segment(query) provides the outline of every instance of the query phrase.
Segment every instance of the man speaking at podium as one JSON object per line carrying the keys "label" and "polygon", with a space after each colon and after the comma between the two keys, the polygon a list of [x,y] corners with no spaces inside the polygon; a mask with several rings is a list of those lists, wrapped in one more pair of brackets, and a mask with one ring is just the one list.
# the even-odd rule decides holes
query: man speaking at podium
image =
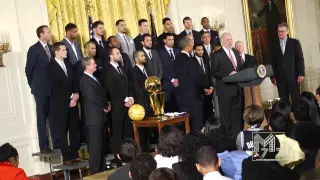
{"label": "man speaking at podium", "polygon": [[229,33],[223,33],[220,38],[221,42],[222,48],[214,53],[212,57],[212,61],[211,65],[212,73],[213,78],[216,78],[216,92],[218,97],[220,113],[220,117],[226,128],[228,132],[235,137],[240,132],[241,128],[241,123],[242,119],[241,116],[242,102],[241,104],[240,87],[235,83],[224,83],[222,79],[230,75],[237,73],[241,68],[242,63],[238,51],[232,48],[233,42],[232,35]]}

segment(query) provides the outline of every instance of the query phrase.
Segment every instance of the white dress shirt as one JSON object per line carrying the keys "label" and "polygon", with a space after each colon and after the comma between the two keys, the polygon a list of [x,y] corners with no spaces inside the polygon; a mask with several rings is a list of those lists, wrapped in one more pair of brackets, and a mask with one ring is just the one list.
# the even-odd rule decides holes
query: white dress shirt
{"label": "white dress shirt", "polygon": [[185,29],[186,34],[189,34],[189,32],[192,36],[193,34],[192,33],[192,29],[189,30]]}
{"label": "white dress shirt", "polygon": [[55,58],[56,61],[65,73],[65,74],[68,78],[67,71],[65,64],[63,60],[59,60]]}
{"label": "white dress shirt", "polygon": [[206,45],[204,44],[205,49],[208,55],[210,56],[211,52],[211,45],[209,44],[210,45]]}
{"label": "white dress shirt", "polygon": [[145,68],[144,65],[136,64],[139,69],[143,72],[143,75],[144,73],[147,78],[148,76],[148,75],[146,71],[145,72]]}
{"label": "white dress shirt", "polygon": [[171,52],[172,54],[174,59],[175,59],[175,55],[173,49],[174,48],[167,47],[165,44],[165,48],[169,54],[169,56]]}
{"label": "white dress shirt", "polygon": [[232,179],[221,175],[219,171],[212,171],[214,172],[210,172],[206,174],[205,175],[203,178],[203,180],[232,180]]}
{"label": "white dress shirt", "polygon": [[284,40],[280,39],[280,45],[283,55],[285,53],[286,41],[287,43],[287,38],[283,39]]}
{"label": "white dress shirt", "polygon": [[203,70],[204,74],[205,73],[205,69],[204,64],[203,57],[198,57],[197,55],[195,56],[200,66]]}
{"label": "white dress shirt", "polygon": [[79,60],[78,57],[76,49],[74,44],[74,40],[72,43],[65,37],[64,37],[66,40],[70,45],[71,46],[74,53],[77,59],[78,60]]}
{"label": "white dress shirt", "polygon": [[181,51],[181,53],[183,53],[187,55],[188,55],[189,58],[190,56],[190,54],[189,53],[185,51]]}
{"label": "white dress shirt", "polygon": [[45,47],[49,44],[42,42],[40,39],[39,41],[43,47],[45,49],[47,48]]}
{"label": "white dress shirt", "polygon": [[[143,49],[146,53],[150,60],[152,59],[151,49],[146,49],[144,46]],[[150,55],[151,53],[151,57]]]}
{"label": "white dress shirt", "polygon": [[[102,38],[100,37],[93,36],[93,38],[97,41],[99,45],[102,45],[103,49],[104,47],[104,46],[102,42]],[[101,40],[101,44],[100,43]]]}
{"label": "white dress shirt", "polygon": [[[234,53],[232,49],[230,49],[232,57],[233,57],[234,62],[237,68],[238,64],[237,66],[237,60]],[[225,51],[230,60],[231,60],[229,56],[229,50],[223,46],[222,46],[224,51]]]}

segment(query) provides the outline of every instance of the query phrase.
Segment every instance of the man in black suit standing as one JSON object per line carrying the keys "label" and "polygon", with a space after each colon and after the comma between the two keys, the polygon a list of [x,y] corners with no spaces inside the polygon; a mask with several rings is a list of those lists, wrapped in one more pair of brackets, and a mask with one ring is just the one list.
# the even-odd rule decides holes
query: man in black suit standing
{"label": "man in black suit standing", "polygon": [[181,53],[176,56],[173,68],[175,73],[176,78],[179,80],[179,84],[175,90],[175,94],[180,113],[181,112],[186,112],[190,115],[191,125],[191,132],[200,131],[203,127],[203,103],[202,96],[204,93],[203,79],[201,78],[200,73],[201,70],[199,65],[197,65],[197,62],[190,57],[190,53],[193,51],[193,47],[194,43],[191,35],[181,38],[179,44],[182,49]]}
{"label": "man in black suit standing", "polygon": [[200,33],[202,36],[204,32],[208,32],[210,37],[211,37],[210,43],[212,46],[216,45],[219,41],[219,33],[216,31],[210,29],[210,23],[208,18],[207,17],[203,17],[201,20],[201,24],[203,28],[200,32]]}
{"label": "man in black suit standing", "polygon": [[245,54],[244,51],[244,43],[242,41],[238,41],[235,43],[235,47],[238,52],[239,52],[242,65],[242,69],[251,68],[256,67],[257,66],[257,62],[255,57],[248,54]]}
{"label": "man in black suit standing", "polygon": [[107,113],[111,110],[111,106],[108,102],[104,89],[98,79],[93,75],[96,70],[96,63],[92,57],[86,57],[82,60],[85,71],[83,76],[81,77],[80,84],[81,95],[85,105],[85,124],[86,128],[88,149],[90,157],[89,163],[90,169],[90,174],[94,174],[105,171],[105,150],[107,147],[106,137],[107,133]]}
{"label": "man in black suit standing", "polygon": [[152,49],[153,43],[152,36],[149,34],[145,34],[142,36],[142,40],[141,43],[143,46],[142,50],[147,58],[146,66],[149,71],[150,71],[152,75],[157,77],[160,79],[162,79],[163,74],[163,70],[162,63],[160,59],[159,55],[157,51]]}
{"label": "man in black suit standing", "polygon": [[50,153],[54,152],[49,148],[48,138],[46,128],[46,121],[48,116],[49,108],[49,101],[51,93],[51,87],[48,81],[46,76],[47,66],[54,55],[52,50],[52,46],[48,43],[51,39],[52,36],[49,27],[44,25],[38,27],[36,31],[39,41],[30,47],[27,54],[27,60],[25,70],[25,72],[31,92],[34,96],[36,105],[37,121],[37,125],[39,142],[40,152],[43,153]]}
{"label": "man in black suit standing", "polygon": [[179,81],[176,77],[173,67],[174,61],[175,63],[175,59],[176,55],[180,52],[175,48],[174,47],[174,42],[177,40],[174,38],[174,34],[170,33],[165,33],[164,36],[164,41],[165,45],[159,51],[160,58],[162,62],[163,66],[163,71],[162,86],[165,93],[165,112],[176,112],[179,110],[178,109],[175,98],[174,97],[174,88],[178,86],[179,85]]}
{"label": "man in black suit standing", "polygon": [[203,45],[199,44],[197,45],[195,45],[195,55],[194,60],[196,60],[197,64],[199,67],[197,68],[200,68],[200,75],[204,84],[203,109],[203,117],[204,123],[203,121],[204,124],[206,120],[213,115],[213,106],[212,102],[213,96],[212,96],[214,88],[213,89],[213,84],[211,72],[209,62],[209,58],[204,57],[204,51]]}
{"label": "man in black suit standing", "polygon": [[288,26],[285,22],[278,25],[278,33],[279,39],[276,44],[272,45],[272,48],[270,52],[270,60],[274,71],[274,75],[271,79],[273,84],[277,86],[279,95],[282,101],[289,102],[289,94],[290,94],[293,106],[295,106],[299,100],[300,96],[300,83],[304,80],[305,72],[304,59],[302,50],[300,42],[298,40],[288,37]]}
{"label": "man in black suit standing", "polygon": [[211,63],[210,60],[211,62],[211,57],[214,47],[213,43],[212,45],[211,42],[211,37],[209,32],[204,32],[203,34],[202,32],[201,39],[202,43],[204,52],[203,53],[204,58],[209,62],[207,63]]}
{"label": "man in black suit standing", "polygon": [[[145,19],[141,19],[138,21],[138,25],[140,32],[134,39],[135,47],[136,50],[142,50],[143,46],[141,43],[141,40],[142,42],[144,38],[143,37],[144,34],[148,34],[149,32],[148,25],[148,21]],[[156,37],[152,37],[152,47],[153,49],[157,49],[158,45],[157,39]]]}
{"label": "man in black suit standing", "polygon": [[[78,132],[78,123],[79,119],[78,115],[78,111],[76,107],[79,97],[78,88],[75,88],[73,67],[71,63],[63,61],[67,57],[67,53],[66,46],[63,42],[58,42],[53,45],[55,58],[48,64],[47,69],[47,77],[50,84],[52,88],[52,94],[50,98],[49,113],[49,121],[53,145],[55,149],[61,149],[63,160],[63,165],[73,165],[79,160],[78,151],[79,147]],[[70,147],[68,144],[68,136],[70,141]]]}
{"label": "man in black suit standing", "polygon": [[222,48],[214,53],[212,59],[211,67],[212,71],[211,72],[213,77],[216,78],[216,83],[215,88],[217,93],[219,105],[220,113],[220,117],[226,128],[234,137],[240,132],[241,128],[242,119],[241,114],[241,101],[240,88],[237,84],[233,83],[225,83],[221,80],[225,77],[237,73],[241,68],[241,63],[240,56],[237,50],[232,48],[233,42],[232,35],[229,33],[223,33],[220,38],[222,46]]}
{"label": "man in black suit standing", "polygon": [[[200,33],[194,30],[193,31],[192,19],[188,16],[183,19],[183,23],[185,28],[179,35],[179,39],[180,39],[186,36],[187,35],[191,34],[193,37],[195,45],[196,44],[201,44],[201,40]],[[183,48],[181,47],[180,47],[181,49]]]}
{"label": "man in black suit standing", "polygon": [[[103,37],[105,33],[104,27],[104,23],[101,21],[97,21],[93,23],[92,26],[94,34],[93,38],[90,39],[90,41],[94,42],[96,46],[96,56],[93,58],[98,59],[100,59],[102,63],[108,62],[109,58],[108,51],[108,45],[107,41],[104,40]],[[104,66],[106,64],[103,64],[103,68]]]}
{"label": "man in black suit standing", "polygon": [[112,146],[116,159],[116,153],[119,152],[120,145],[122,140],[126,138],[132,138],[133,135],[131,122],[128,116],[128,109],[134,104],[134,100],[132,91],[132,87],[128,80],[128,76],[124,68],[120,65],[121,61],[121,54],[119,48],[110,48],[110,66],[106,74],[105,82],[107,91],[109,93],[112,107],[113,108],[112,113]]}
{"label": "man in black suit standing", "polygon": [[165,44],[164,39],[166,38],[166,34],[169,33],[173,35],[174,37],[174,48],[178,48],[179,46],[179,42],[178,38],[179,39],[178,35],[177,35],[172,31],[174,31],[172,22],[170,18],[166,17],[167,18],[163,18],[162,22],[164,30],[164,32],[160,35],[158,37],[158,41],[160,46],[159,49],[161,49]]}

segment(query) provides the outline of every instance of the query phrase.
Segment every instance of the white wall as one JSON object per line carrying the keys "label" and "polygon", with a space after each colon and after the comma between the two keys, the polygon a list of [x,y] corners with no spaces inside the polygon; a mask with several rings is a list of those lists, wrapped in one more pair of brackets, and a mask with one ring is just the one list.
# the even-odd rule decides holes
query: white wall
{"label": "white wall", "polygon": [[39,25],[48,24],[48,18],[45,0],[0,0],[0,18],[1,16],[0,26],[9,27],[11,42],[12,46],[11,51],[4,56],[4,61],[7,68],[0,68],[0,80],[1,84],[0,93],[0,145],[6,142],[12,143],[13,146],[17,148],[20,158],[20,167],[26,171],[27,175],[31,175],[48,172],[49,169],[46,163],[41,162],[39,158],[32,158],[30,154],[39,151],[38,144],[35,109],[34,100],[30,93],[30,89],[27,83],[24,70],[26,61],[26,53],[29,47],[37,41],[35,30]]}

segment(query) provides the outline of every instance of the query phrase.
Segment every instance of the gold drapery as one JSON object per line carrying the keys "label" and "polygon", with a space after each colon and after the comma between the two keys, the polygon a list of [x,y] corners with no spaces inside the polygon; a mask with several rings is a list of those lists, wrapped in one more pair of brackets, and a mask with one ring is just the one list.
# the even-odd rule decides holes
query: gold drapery
{"label": "gold drapery", "polygon": [[[151,6],[154,16],[154,20],[157,32],[159,34],[163,32],[162,20],[165,16],[168,4],[169,4],[170,0],[46,0],[49,19],[49,25],[51,29],[53,37],[53,43],[62,40],[65,35],[65,31],[64,28],[66,24],[73,23],[77,25],[79,33],[80,33],[79,40],[81,44],[89,40],[88,16],[88,12],[86,8],[91,7],[89,8],[93,23],[96,20],[103,20],[106,33],[105,38],[117,33],[115,24],[118,19],[125,19],[128,31],[127,34],[133,37],[139,34],[138,23],[137,25],[138,20],[143,18],[149,20],[149,28],[150,26],[150,20],[149,7]],[[92,6],[85,6],[89,1]]]}

